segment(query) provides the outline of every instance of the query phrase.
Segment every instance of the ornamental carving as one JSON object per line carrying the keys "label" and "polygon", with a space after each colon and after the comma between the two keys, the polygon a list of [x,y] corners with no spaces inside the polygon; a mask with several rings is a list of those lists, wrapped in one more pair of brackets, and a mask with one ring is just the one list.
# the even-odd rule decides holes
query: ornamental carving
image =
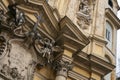
{"label": "ornamental carving", "polygon": [[[19,8],[15,7],[18,5],[16,4],[11,4],[13,5],[9,5],[8,8],[9,9],[8,12],[5,13],[3,10],[0,10],[0,24],[3,25],[5,26],[4,27],[6,27],[12,30],[16,29],[18,27],[22,26],[25,22],[25,17],[24,13],[17,9]],[[2,29],[3,26],[1,27]]]}
{"label": "ornamental carving", "polygon": [[79,12],[78,10],[77,15],[78,21],[77,22],[79,26],[83,29],[87,29],[90,24],[91,20],[91,16],[90,13],[91,11],[88,0],[81,0],[79,7]]}
{"label": "ornamental carving", "polygon": [[2,74],[8,77],[9,79],[14,80],[26,80],[24,78],[26,77],[23,76],[19,73],[17,68],[16,67],[10,68],[11,67],[6,64],[3,64],[2,69],[0,70]]}
{"label": "ornamental carving", "polygon": [[9,51],[10,53],[10,45],[7,41],[3,36],[0,36],[0,59],[2,59]]}
{"label": "ornamental carving", "polygon": [[31,69],[32,68],[34,69],[33,64],[35,67],[35,61],[33,60],[34,56],[32,56],[32,52],[33,54],[32,50],[29,50],[28,52],[27,48],[22,44],[24,44],[23,41],[22,41],[18,39],[11,39],[10,41],[9,39],[10,48],[9,46],[9,51],[3,59],[2,57],[2,62],[0,62],[2,66],[1,65],[0,70],[1,74],[8,78],[8,79],[13,80],[26,80],[30,77],[25,75],[30,75],[31,78],[33,75],[34,70]]}
{"label": "ornamental carving", "polygon": [[90,11],[89,4],[88,5],[88,0],[82,0],[79,7],[79,11],[84,14],[87,15],[89,15]]}
{"label": "ornamental carving", "polygon": [[60,69],[63,68],[63,67],[67,69],[68,70],[72,69],[72,67],[73,67],[71,63],[67,61],[65,61],[61,59],[62,60],[58,60],[53,63],[54,65],[54,69],[58,70],[58,71],[62,70]]}
{"label": "ornamental carving", "polygon": [[[0,46],[4,45],[3,46],[0,54],[6,54],[4,57],[0,58],[0,65],[1,63],[0,70],[0,75],[6,77],[11,80],[33,80],[34,75],[35,73],[35,77],[37,76],[35,71],[37,70],[41,71],[40,69],[43,68],[42,70],[46,68],[54,72],[52,68],[53,66],[55,71],[56,69],[57,75],[62,75],[67,76],[68,71],[72,69],[72,64],[71,66],[72,61],[68,56],[64,57],[62,57],[63,60],[54,61],[59,57],[60,58],[61,54],[68,54],[66,52],[70,53],[68,52],[76,53],[76,51],[81,50],[86,46],[89,42],[86,36],[79,30],[77,26],[72,23],[72,22],[67,16],[58,22],[55,15],[53,14],[51,9],[49,5],[43,0],[40,1],[36,0],[4,0],[7,2],[6,3],[2,0],[0,6],[1,11],[0,12],[0,35],[5,37],[0,37],[0,39],[2,43]],[[80,9],[82,15],[88,16],[87,11],[83,10],[83,3]],[[53,78],[54,77],[54,73],[50,76],[52,77],[53,74]],[[49,79],[49,78],[50,77],[46,78]],[[64,52],[63,51],[64,48]]]}
{"label": "ornamental carving", "polygon": [[35,47],[37,51],[39,54],[40,55],[47,60],[47,63],[52,63],[52,62],[54,59],[54,53],[59,52],[63,51],[62,50],[59,46],[55,46],[55,41],[53,41],[47,38],[41,38],[43,39],[39,39],[35,41]]}
{"label": "ornamental carving", "polygon": [[[28,30],[23,27],[25,27],[25,23],[28,22],[26,23],[31,23],[26,21],[26,18],[26,17],[24,13],[17,8],[17,5],[19,4],[11,4],[13,5],[9,5],[8,8],[9,9],[7,13],[4,13],[4,12],[2,9],[0,13],[1,14],[0,17],[1,19],[0,20],[2,27],[0,28],[6,28],[10,30],[14,35],[14,37],[16,37],[20,39],[23,39],[25,44],[24,45],[30,49],[32,47],[34,47],[39,56],[43,58],[43,60],[46,60],[44,64],[52,63],[54,59],[54,54],[56,53],[60,53],[62,50],[59,46],[55,45],[55,41],[50,39],[46,37],[41,36],[41,35],[38,31],[37,29],[39,25],[40,24],[44,22],[44,20],[42,18],[42,14],[40,15],[34,14],[34,16],[35,16],[37,20],[32,27],[33,27],[32,29]],[[2,20],[5,19],[5,21]]]}
{"label": "ornamental carving", "polygon": [[53,63],[53,67],[54,65],[53,70],[54,68],[57,72],[57,75],[62,75],[66,77],[67,77],[67,74],[69,70],[72,70],[73,66],[70,62],[66,61],[65,61],[61,59],[62,60],[58,60]]}
{"label": "ornamental carving", "polygon": [[0,56],[4,54],[3,53],[5,50],[7,45],[6,40],[3,36],[0,36]]}

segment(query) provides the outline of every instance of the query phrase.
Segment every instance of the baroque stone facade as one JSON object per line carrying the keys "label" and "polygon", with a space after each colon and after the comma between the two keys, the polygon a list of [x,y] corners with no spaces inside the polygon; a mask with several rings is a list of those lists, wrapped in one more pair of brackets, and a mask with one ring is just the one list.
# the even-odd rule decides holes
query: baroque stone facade
{"label": "baroque stone facade", "polygon": [[[111,9],[110,5],[101,8],[103,2],[101,2],[98,0],[1,0],[0,3],[0,66],[0,80],[102,80],[102,79],[108,80],[108,78],[106,79],[106,75],[110,72],[111,80],[115,80],[115,75],[114,71],[115,65],[115,48],[116,44],[114,38],[116,39],[116,31],[120,28],[120,24],[118,19],[115,13],[117,10],[116,6],[118,6],[116,0],[113,2],[115,6]],[[107,20],[113,27],[107,30],[113,29],[113,33],[108,31],[104,31]],[[110,34],[115,36],[110,39]],[[107,38],[104,36],[107,32]],[[101,22],[98,21],[101,20]]]}

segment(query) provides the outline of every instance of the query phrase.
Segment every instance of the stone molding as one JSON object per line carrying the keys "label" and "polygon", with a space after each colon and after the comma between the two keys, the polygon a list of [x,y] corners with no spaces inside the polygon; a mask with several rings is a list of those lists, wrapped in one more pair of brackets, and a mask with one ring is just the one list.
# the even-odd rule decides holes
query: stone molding
{"label": "stone molding", "polygon": [[78,55],[74,56],[74,61],[72,62],[76,65],[81,67],[89,72],[92,72],[90,73],[94,72],[102,76],[105,75],[110,72],[115,68],[115,64],[114,66],[113,64],[108,62],[104,60],[98,56],[91,54],[87,55],[89,54],[82,52],[81,51]]}
{"label": "stone molding", "polygon": [[110,20],[114,23],[118,30],[119,28],[120,30],[120,25],[119,21],[120,21],[113,11],[109,8],[106,8],[105,11],[106,16],[109,18],[110,18]]}
{"label": "stone molding", "polygon": [[78,79],[85,80],[89,80],[89,78],[83,76],[73,71],[69,71],[68,74],[69,77],[75,80],[80,80]]}

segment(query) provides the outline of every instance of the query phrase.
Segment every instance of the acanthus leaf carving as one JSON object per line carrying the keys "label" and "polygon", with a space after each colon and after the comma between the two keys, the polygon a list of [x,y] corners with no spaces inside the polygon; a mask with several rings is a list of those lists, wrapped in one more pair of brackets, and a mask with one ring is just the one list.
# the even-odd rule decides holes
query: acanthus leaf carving
{"label": "acanthus leaf carving", "polygon": [[70,62],[62,60],[61,58],[60,60],[58,60],[53,62],[53,67],[54,65],[53,69],[56,70],[57,74],[57,75],[61,75],[67,77],[67,75],[68,71],[72,70],[73,66]]}

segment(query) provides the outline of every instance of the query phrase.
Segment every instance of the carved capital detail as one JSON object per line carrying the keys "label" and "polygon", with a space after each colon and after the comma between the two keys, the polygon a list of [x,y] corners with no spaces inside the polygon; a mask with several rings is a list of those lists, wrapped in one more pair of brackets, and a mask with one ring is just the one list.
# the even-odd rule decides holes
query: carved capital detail
{"label": "carved capital detail", "polygon": [[63,59],[59,59],[61,60],[54,61],[53,66],[54,64],[54,69],[56,70],[57,74],[57,75],[61,75],[62,76],[67,77],[69,69],[70,70],[72,70],[73,66],[71,62],[70,60],[70,62]]}

